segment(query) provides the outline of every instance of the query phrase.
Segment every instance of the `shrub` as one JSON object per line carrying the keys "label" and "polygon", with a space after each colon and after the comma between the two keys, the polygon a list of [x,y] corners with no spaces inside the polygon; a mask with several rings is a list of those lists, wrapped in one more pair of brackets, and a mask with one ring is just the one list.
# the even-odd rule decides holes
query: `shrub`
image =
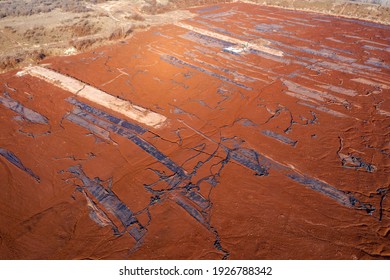
{"label": "shrub", "polygon": [[68,43],[77,50],[79,51],[83,51],[88,49],[98,42],[102,41],[101,40],[100,38],[90,38],[86,39],[76,40],[72,40]]}
{"label": "shrub", "polygon": [[29,56],[34,62],[38,62],[42,60],[46,57],[46,52],[42,49],[40,50],[36,50],[32,52]]}
{"label": "shrub", "polygon": [[129,16],[124,17],[129,20],[141,21],[145,21],[145,18],[141,15],[137,13],[131,15]]}
{"label": "shrub", "polygon": [[93,23],[88,20],[84,19],[77,22],[70,26],[70,28],[72,31],[72,37],[81,37],[83,36],[95,34],[101,30],[101,28],[97,26]]}
{"label": "shrub", "polygon": [[127,29],[127,30],[123,28],[119,28],[113,31],[109,37],[108,39],[111,40],[117,40],[125,38],[130,35],[133,31],[133,29],[131,27]]}
{"label": "shrub", "polygon": [[14,68],[20,63],[24,60],[23,56],[16,54],[18,55],[10,56],[11,55],[0,57],[0,69],[3,70]]}

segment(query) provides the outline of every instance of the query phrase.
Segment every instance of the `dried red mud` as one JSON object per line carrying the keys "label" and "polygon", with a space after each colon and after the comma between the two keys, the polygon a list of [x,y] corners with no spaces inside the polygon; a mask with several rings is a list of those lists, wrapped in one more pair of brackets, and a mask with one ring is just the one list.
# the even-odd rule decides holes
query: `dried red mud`
{"label": "dried red mud", "polygon": [[[147,127],[72,94],[39,78],[10,72],[0,76],[1,95],[0,100],[0,259],[349,259],[390,258],[389,228],[390,222],[389,180],[390,26],[349,19],[237,3],[193,9],[199,15],[184,24],[250,43],[237,45],[174,25],[155,27],[117,45],[74,56],[47,59],[44,66],[167,117],[167,122],[160,128]],[[256,50],[253,46],[256,42],[276,51],[282,51],[283,56]]]}

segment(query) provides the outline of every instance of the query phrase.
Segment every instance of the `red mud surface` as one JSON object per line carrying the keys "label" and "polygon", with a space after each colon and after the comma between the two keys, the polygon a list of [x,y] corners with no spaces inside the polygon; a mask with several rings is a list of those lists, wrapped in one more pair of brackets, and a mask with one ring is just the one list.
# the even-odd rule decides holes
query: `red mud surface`
{"label": "red mud surface", "polygon": [[163,115],[169,120],[160,128],[147,127],[72,94],[39,78],[26,75],[18,78],[15,71],[0,75],[1,98],[0,104],[0,259],[357,259],[390,258],[389,228],[390,222],[389,178],[390,52],[390,27],[361,21],[246,4],[227,4],[206,8],[192,9],[198,16],[183,23],[247,42],[260,39],[269,41],[267,48],[283,51],[283,57],[257,51],[245,46],[234,46],[243,50],[236,54],[224,49],[230,44],[175,25],[160,26],[136,34],[128,41],[75,56],[50,58],[43,62],[45,67],[75,78],[108,93]]}

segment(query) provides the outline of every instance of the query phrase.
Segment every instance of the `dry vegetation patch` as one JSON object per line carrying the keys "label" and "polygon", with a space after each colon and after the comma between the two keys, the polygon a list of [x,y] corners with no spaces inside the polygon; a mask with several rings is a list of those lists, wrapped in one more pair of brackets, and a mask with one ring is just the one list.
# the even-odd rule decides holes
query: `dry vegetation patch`
{"label": "dry vegetation patch", "polygon": [[83,19],[69,26],[62,26],[63,31],[69,31],[72,33],[72,37],[81,37],[98,33],[101,29],[101,27],[97,26],[96,23],[92,23],[92,22],[86,19]]}
{"label": "dry vegetation patch", "polygon": [[45,58],[47,55],[46,51],[43,49],[39,49],[41,50],[35,50],[31,52],[23,52],[17,53],[12,55],[0,56],[0,70],[6,70],[15,68],[19,66],[19,64],[20,64],[24,62],[28,64],[33,64],[37,63]]}
{"label": "dry vegetation patch", "polygon": [[91,11],[91,9],[87,7],[88,2],[93,4],[102,3],[110,0],[86,0],[82,1],[78,0],[28,0],[30,1],[22,0],[6,0],[4,1],[0,1],[0,18],[10,16],[25,16],[42,13],[47,13],[52,11],[55,9],[61,9],[66,12],[75,12],[77,13]]}
{"label": "dry vegetation patch", "polygon": [[152,15],[163,13],[179,9],[187,8],[195,6],[209,5],[221,3],[227,3],[234,2],[234,0],[170,0],[166,1],[166,5],[156,0],[144,0],[145,4],[142,8],[142,12]]}
{"label": "dry vegetation patch", "polygon": [[76,39],[72,40],[69,42],[70,46],[74,47],[76,50],[80,51],[84,51],[91,48],[95,45],[96,45],[102,41],[102,38],[90,38],[86,39]]}
{"label": "dry vegetation patch", "polygon": [[144,18],[141,14],[137,13],[133,13],[132,15],[126,16],[125,15],[125,19],[130,20],[141,21],[145,21],[145,16]]}
{"label": "dry vegetation patch", "polygon": [[134,30],[130,27],[128,28],[119,28],[113,31],[111,35],[109,36],[109,40],[116,40],[123,39],[129,36],[133,31]]}

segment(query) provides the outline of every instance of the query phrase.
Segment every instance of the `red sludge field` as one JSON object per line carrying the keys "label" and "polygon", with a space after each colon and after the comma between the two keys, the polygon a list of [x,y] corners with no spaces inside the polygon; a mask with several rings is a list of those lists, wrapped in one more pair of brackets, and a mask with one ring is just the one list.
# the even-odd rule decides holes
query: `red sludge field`
{"label": "red sludge field", "polygon": [[390,94],[390,26],[317,14],[237,3],[192,9],[194,18],[173,24],[155,27],[135,34],[130,40],[82,54],[47,59],[40,65],[0,75],[0,187],[0,259],[381,259],[390,257],[389,138]]}

